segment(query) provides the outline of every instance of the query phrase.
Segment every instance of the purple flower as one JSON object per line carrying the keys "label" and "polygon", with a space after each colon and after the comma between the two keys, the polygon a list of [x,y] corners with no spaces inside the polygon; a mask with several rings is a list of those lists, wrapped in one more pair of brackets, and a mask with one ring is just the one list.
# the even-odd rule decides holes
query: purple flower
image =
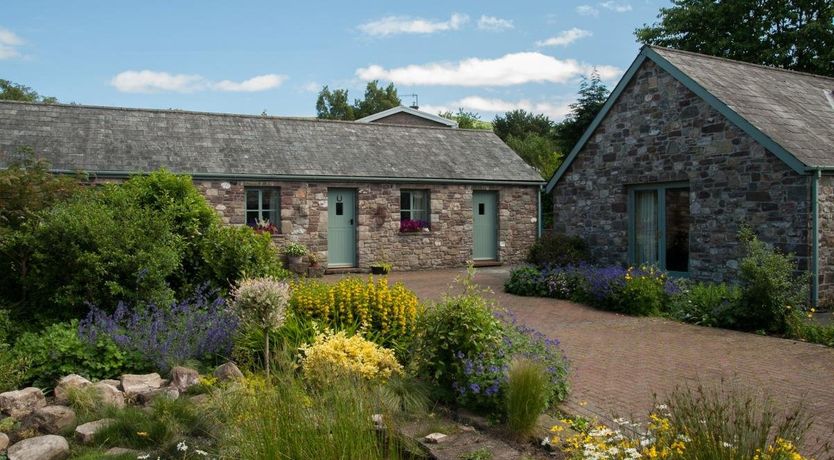
{"label": "purple flower", "polygon": [[469,386],[470,389],[473,393],[478,394],[480,391],[480,385],[476,383],[471,383]]}

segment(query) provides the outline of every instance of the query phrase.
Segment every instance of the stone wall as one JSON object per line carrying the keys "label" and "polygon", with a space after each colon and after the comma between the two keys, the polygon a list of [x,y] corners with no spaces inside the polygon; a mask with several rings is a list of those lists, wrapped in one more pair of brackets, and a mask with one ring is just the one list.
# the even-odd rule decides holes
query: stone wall
{"label": "stone wall", "polygon": [[[536,212],[537,200],[535,187],[446,185],[366,183],[264,182],[198,181],[194,182],[219,213],[224,223],[235,225],[244,225],[244,187],[276,187],[280,189],[281,203],[281,233],[275,236],[276,243],[280,245],[289,240],[303,243],[319,255],[322,262],[326,264],[327,246],[327,188],[351,188],[357,191],[357,239],[358,267],[367,268],[371,263],[383,259],[393,264],[395,270],[407,270],[462,266],[471,259],[472,245],[472,190],[497,190],[499,195],[499,257],[503,263],[517,263],[523,260],[529,247],[535,240],[537,228]],[[419,233],[400,233],[399,229],[400,189],[417,189],[430,191],[431,231]]]}
{"label": "stone wall", "polygon": [[647,59],[554,189],[554,227],[556,231],[581,236],[589,242],[596,261],[605,264],[622,264],[627,262],[628,238],[627,198],[629,185],[679,181],[688,181],[690,189],[690,277],[700,280],[727,281],[735,276],[740,252],[736,234],[742,221],[750,224],[763,240],[797,254],[802,269],[809,267],[810,245],[810,182],[808,177],[799,175],[666,72]]}
{"label": "stone wall", "polygon": [[818,186],[819,208],[819,231],[820,235],[819,244],[819,297],[830,307],[834,302],[834,176],[823,175]]}

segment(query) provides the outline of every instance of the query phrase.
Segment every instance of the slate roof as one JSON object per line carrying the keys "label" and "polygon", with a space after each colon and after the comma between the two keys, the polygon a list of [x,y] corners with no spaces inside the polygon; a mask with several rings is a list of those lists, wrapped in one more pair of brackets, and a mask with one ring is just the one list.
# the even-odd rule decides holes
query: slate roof
{"label": "slate roof", "polygon": [[797,158],[807,166],[834,167],[834,99],[829,99],[834,88],[834,78],[820,76],[742,62],[700,54],[659,47],[650,47],[658,54],[664,58]]}
{"label": "slate roof", "polygon": [[[0,101],[0,152],[12,153],[20,146],[31,146],[36,153],[50,161],[53,169],[116,174],[147,172],[163,167],[175,172],[207,177],[248,176],[270,178],[315,176],[321,179],[347,177],[387,180],[427,179],[449,181],[542,183],[541,176],[490,131],[390,125],[293,118],[240,115],[164,110],[134,109],[54,104],[50,105]],[[0,155],[0,167],[4,167],[9,155]]]}

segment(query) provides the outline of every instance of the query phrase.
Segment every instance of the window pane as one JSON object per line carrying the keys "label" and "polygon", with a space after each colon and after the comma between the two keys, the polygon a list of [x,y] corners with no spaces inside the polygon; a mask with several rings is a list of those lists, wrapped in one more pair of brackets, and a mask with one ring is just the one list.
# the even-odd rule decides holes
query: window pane
{"label": "window pane", "polygon": [[412,192],[412,209],[421,210],[425,210],[426,208],[425,197],[425,193],[421,191],[416,192]]}
{"label": "window pane", "polygon": [[666,217],[665,228],[666,249],[665,247],[666,267],[668,271],[688,272],[689,247],[690,202],[688,189],[667,189],[665,197]]}
{"label": "window pane", "polygon": [[257,210],[259,206],[259,198],[260,190],[246,190],[246,210]]}
{"label": "window pane", "polygon": [[262,193],[262,198],[261,209],[264,210],[268,210],[272,208],[272,194],[269,190],[264,190]]}
{"label": "window pane", "polygon": [[411,192],[401,192],[401,210],[407,210],[411,209]]}
{"label": "window pane", "polygon": [[409,211],[401,211],[401,221],[406,220],[410,220],[411,218],[411,212]]}
{"label": "window pane", "polygon": [[257,211],[247,211],[246,214],[246,221],[247,225],[251,226],[255,226],[257,222],[257,220],[259,216],[259,212]]}
{"label": "window pane", "polygon": [[426,210],[416,210],[418,211],[413,211],[411,212],[413,220],[419,220],[423,221],[428,222],[428,215]]}
{"label": "window pane", "polygon": [[658,264],[658,208],[657,204],[658,198],[656,190],[650,190],[648,191],[635,191],[635,198],[634,222],[635,228],[635,262],[638,264]]}

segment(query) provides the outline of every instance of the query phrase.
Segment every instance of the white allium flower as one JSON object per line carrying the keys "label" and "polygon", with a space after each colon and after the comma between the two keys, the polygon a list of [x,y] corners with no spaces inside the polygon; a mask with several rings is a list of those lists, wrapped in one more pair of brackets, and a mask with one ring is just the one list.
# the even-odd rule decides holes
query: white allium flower
{"label": "white allium flower", "polygon": [[182,441],[177,444],[177,450],[183,452],[187,451],[189,447],[187,445],[184,441]]}

